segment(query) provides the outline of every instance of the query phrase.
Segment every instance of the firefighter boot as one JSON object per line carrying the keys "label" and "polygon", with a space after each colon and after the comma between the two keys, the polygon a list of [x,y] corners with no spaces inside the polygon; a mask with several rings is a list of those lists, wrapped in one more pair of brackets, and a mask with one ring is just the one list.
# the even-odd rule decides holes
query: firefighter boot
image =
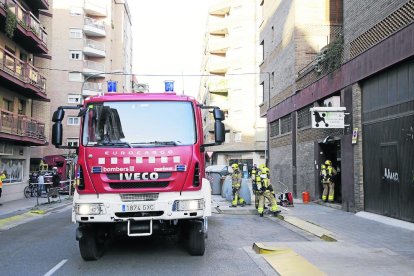
{"label": "firefighter boot", "polygon": [[262,217],[263,217],[263,213],[260,213],[259,216]]}

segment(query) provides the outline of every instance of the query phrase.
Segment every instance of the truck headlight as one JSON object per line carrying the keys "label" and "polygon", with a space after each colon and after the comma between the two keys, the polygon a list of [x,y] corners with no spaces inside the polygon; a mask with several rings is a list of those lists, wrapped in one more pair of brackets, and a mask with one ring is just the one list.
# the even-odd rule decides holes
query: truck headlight
{"label": "truck headlight", "polygon": [[173,205],[173,211],[192,211],[203,210],[204,208],[204,200],[202,199],[197,199],[195,200],[176,200]]}
{"label": "truck headlight", "polygon": [[76,203],[75,210],[77,215],[96,215],[105,214],[105,211],[104,204],[100,203],[78,203],[77,205]]}

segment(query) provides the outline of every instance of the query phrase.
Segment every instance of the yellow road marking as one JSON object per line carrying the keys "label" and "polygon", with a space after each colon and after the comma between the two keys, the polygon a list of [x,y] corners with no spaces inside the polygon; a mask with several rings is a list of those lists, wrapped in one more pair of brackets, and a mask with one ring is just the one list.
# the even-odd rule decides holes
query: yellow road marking
{"label": "yellow road marking", "polygon": [[10,217],[2,219],[0,219],[0,228],[3,228],[7,226],[25,219],[34,217],[40,215],[38,214],[44,214],[44,210],[43,212],[36,212],[30,211],[32,212],[27,212],[23,214]]}

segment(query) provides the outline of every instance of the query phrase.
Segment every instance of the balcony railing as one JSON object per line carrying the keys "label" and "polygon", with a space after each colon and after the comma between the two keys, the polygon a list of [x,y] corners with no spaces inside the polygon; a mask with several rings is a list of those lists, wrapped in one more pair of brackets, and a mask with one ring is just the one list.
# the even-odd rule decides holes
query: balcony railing
{"label": "balcony railing", "polygon": [[0,133],[4,133],[14,135],[21,137],[27,137],[35,139],[46,143],[45,132],[45,124],[30,117],[23,115],[16,114],[0,108]]}
{"label": "balcony railing", "polygon": [[33,85],[43,93],[45,93],[46,85],[46,78],[40,74],[39,70],[29,63],[23,61],[19,59],[15,56],[6,50],[0,47],[0,70],[5,72],[17,79],[25,83]]}
{"label": "balcony railing", "polygon": [[30,31],[35,34],[35,36],[39,38],[44,46],[48,45],[47,44],[47,34],[37,18],[29,11],[25,9],[15,0],[0,0],[0,4],[4,9],[7,5],[11,12],[13,12],[16,16],[17,20],[20,25],[28,31]]}
{"label": "balcony railing", "polygon": [[94,73],[105,72],[105,63],[92,61],[90,60],[84,60],[84,69],[89,69],[86,71]]}
{"label": "balcony railing", "polygon": [[105,36],[106,33],[105,28],[105,24],[101,21],[96,20],[92,18],[86,17],[85,16],[84,23],[84,31],[87,35],[96,36]]}

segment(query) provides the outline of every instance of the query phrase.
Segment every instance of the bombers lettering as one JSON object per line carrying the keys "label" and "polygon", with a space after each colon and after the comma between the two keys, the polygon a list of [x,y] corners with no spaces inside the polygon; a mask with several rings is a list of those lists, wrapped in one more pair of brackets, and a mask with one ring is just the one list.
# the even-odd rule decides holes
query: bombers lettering
{"label": "bombers lettering", "polygon": [[162,150],[158,150],[160,151],[154,150],[145,151],[139,150],[126,150],[128,151],[123,150],[117,151],[119,150],[114,150],[110,151],[105,151],[104,154],[108,156],[108,155],[115,156],[119,155],[122,156],[140,156],[159,155],[167,155],[165,154],[171,155],[174,153],[173,150],[166,150],[168,151]]}
{"label": "bombers lettering", "polygon": [[159,177],[157,172],[145,172],[141,173],[121,173],[119,174],[120,178],[120,180],[157,180]]}

